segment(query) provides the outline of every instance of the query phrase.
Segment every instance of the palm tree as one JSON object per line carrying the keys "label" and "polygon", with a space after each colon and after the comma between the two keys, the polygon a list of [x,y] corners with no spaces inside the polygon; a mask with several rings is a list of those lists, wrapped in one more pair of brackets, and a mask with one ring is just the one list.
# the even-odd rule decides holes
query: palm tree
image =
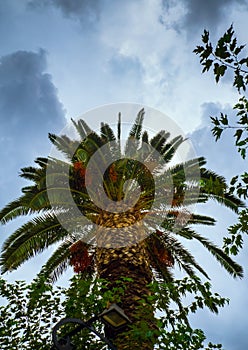
{"label": "palm tree", "polygon": [[[108,124],[102,123],[99,134],[91,130],[84,120],[72,121],[80,137],[80,141],[74,140],[65,135],[61,136],[49,134],[50,139],[57,149],[63,153],[66,159],[50,158],[37,158],[35,167],[23,168],[20,176],[33,182],[31,186],[22,188],[23,195],[1,210],[0,219],[3,224],[22,215],[36,214],[36,216],[19,228],[7,238],[3,245],[1,257],[2,272],[10,271],[19,267],[22,263],[56,243],[60,243],[41,270],[40,275],[55,282],[70,264],[84,278],[95,276],[108,280],[108,288],[115,288],[120,277],[124,277],[125,291],[118,302],[133,323],[139,323],[141,316],[151,330],[156,330],[153,305],[149,298],[151,291],[148,286],[153,280],[170,281],[174,278],[171,271],[175,263],[190,276],[195,276],[197,271],[208,277],[205,271],[181,242],[181,238],[199,241],[233,277],[242,277],[242,268],[215,245],[192,228],[197,224],[214,225],[215,220],[209,216],[191,213],[189,209],[193,204],[205,203],[212,198],[235,212],[243,205],[240,200],[229,193],[225,179],[204,167],[206,161],[202,157],[169,167],[169,163],[184,140],[181,135],[170,140],[170,134],[163,130],[150,139],[146,131],[142,132],[144,113],[143,108],[138,114],[123,151],[121,143],[121,121],[119,116],[116,136]],[[107,329],[108,336],[118,345],[118,349],[126,349],[127,340],[122,331],[114,332]],[[155,340],[151,338],[144,343],[132,343],[132,349],[153,349]],[[142,312],[141,301],[144,307],[146,312]]]}

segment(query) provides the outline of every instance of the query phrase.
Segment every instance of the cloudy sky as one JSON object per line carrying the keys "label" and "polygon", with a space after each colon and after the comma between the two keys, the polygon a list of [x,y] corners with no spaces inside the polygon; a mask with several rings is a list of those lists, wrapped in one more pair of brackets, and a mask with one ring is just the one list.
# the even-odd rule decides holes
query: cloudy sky
{"label": "cloudy sky", "polygon": [[[211,74],[202,76],[198,58],[191,52],[199,42],[203,29],[209,29],[214,41],[233,23],[241,43],[248,41],[247,32],[248,0],[128,0],[124,1],[104,0],[9,0],[0,2],[0,122],[0,157],[1,161],[0,184],[0,207],[20,195],[20,187],[27,184],[18,177],[19,168],[32,164],[37,156],[49,155],[50,146],[47,136],[48,132],[59,133],[71,117],[75,118],[94,108],[108,104],[126,102],[152,107],[169,116],[191,138],[197,154],[206,156],[210,168],[224,175],[229,179],[239,171],[245,169],[245,164],[236,153],[230,134],[216,145],[210,131],[209,114],[218,114],[220,110],[231,111],[231,107],[237,98],[228,77],[217,87]],[[192,318],[193,326],[205,329],[209,340],[223,343],[226,350],[242,350],[248,347],[247,327],[248,323],[247,276],[241,281],[234,281],[206,254],[196,246],[195,252],[207,267],[215,290],[230,298],[232,302],[216,317],[205,311]],[[224,233],[227,226],[235,221],[235,216],[212,204],[207,207],[208,213],[216,216],[218,221],[216,228],[205,234],[221,243],[220,234]],[[42,258],[35,258],[35,263],[27,264],[16,273],[9,275],[10,279],[23,279],[34,276],[42,262]],[[144,124],[156,130],[166,129],[166,120],[147,117]],[[103,116],[92,113],[87,121],[96,127]],[[16,224],[1,227],[1,239],[6,238]],[[248,259],[244,251],[238,259],[243,265],[247,265]],[[106,116],[107,121],[114,124],[117,114]],[[136,116],[123,114],[124,121],[131,121]]]}

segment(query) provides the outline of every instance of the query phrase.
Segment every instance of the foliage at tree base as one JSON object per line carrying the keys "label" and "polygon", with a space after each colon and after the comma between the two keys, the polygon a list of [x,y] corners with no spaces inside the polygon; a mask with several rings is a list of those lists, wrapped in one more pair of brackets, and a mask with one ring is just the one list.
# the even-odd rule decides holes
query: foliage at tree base
{"label": "foliage at tree base", "polygon": [[[46,282],[42,283],[39,279],[39,287],[37,281],[27,284],[21,280],[12,284],[0,279],[0,297],[5,298],[5,305],[0,307],[0,341],[2,350],[7,349],[34,349],[47,350],[51,348],[51,334],[53,326],[61,319],[65,317],[79,318],[85,321],[102,312],[111,301],[118,302],[125,291],[124,279],[119,279],[119,287],[114,290],[108,290],[106,281],[97,279],[93,280],[86,280],[79,274],[71,279],[69,287],[65,288],[52,285]],[[131,324],[124,337],[129,340],[126,344],[127,349],[133,349],[134,343],[139,344],[154,337],[158,339],[154,349],[176,350],[181,349],[223,349],[220,344],[215,345],[211,343],[205,346],[206,338],[203,331],[199,329],[192,329],[188,321],[188,316],[199,309],[207,307],[214,312],[218,312],[218,308],[224,306],[228,300],[211,291],[211,286],[209,282],[204,283],[197,277],[191,278],[186,278],[167,283],[152,282],[149,286],[151,291],[150,300],[157,308],[157,328],[152,331],[145,322]],[[89,349],[102,350],[106,349],[106,345],[96,339],[94,335],[85,330],[71,339],[76,349]],[[93,325],[97,331],[104,334],[104,325],[97,320]],[[137,318],[146,312],[142,299],[137,310]],[[183,305],[183,300],[187,295],[192,300],[187,305]],[[71,330],[70,326],[66,326],[61,332],[67,332]]]}

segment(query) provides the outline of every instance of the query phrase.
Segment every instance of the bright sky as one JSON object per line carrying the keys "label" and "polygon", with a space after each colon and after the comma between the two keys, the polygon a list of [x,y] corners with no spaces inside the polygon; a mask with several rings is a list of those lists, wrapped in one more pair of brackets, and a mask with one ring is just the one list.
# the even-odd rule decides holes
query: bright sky
{"label": "bright sky", "polygon": [[[235,148],[230,146],[233,141],[229,135],[216,145],[211,135],[209,115],[218,114],[220,110],[231,111],[231,107],[237,99],[229,76],[217,87],[211,74],[202,76],[198,58],[192,52],[200,40],[204,28],[209,29],[213,40],[217,39],[232,23],[241,43],[248,42],[247,31],[248,0],[128,0],[124,1],[104,0],[9,0],[0,2],[0,122],[0,157],[2,166],[0,176],[0,207],[20,195],[20,188],[27,183],[18,178],[19,168],[31,165],[35,157],[48,155],[50,146],[47,136],[48,132],[59,133],[68,118],[76,118],[91,109],[107,104],[125,102],[134,103],[155,108],[169,116],[185,133],[190,135],[197,154],[207,156],[208,167],[229,178],[245,168],[245,164],[236,153]],[[193,326],[203,328],[210,340],[223,343],[226,350],[242,350],[248,348],[247,326],[248,322],[247,275],[243,281],[235,281],[222,270],[210,255],[197,246],[194,251],[212,278],[213,289],[231,299],[230,305],[220,312],[218,317],[204,311],[192,317]],[[221,244],[218,234],[225,233],[226,227],[235,222],[235,216],[226,210],[212,204],[207,206],[207,213],[214,216],[218,221],[215,229],[201,231]],[[28,279],[38,271],[43,259],[38,257],[15,273],[9,275],[10,279]],[[167,127],[161,118],[147,118],[144,124],[158,131]],[[102,119],[102,115],[92,113],[87,122],[96,127]],[[16,224],[1,227],[1,239],[6,238]],[[243,252],[237,260],[246,268],[248,259]],[[117,115],[105,116],[104,121],[115,124]],[[132,121],[136,115],[124,115],[124,121]]]}

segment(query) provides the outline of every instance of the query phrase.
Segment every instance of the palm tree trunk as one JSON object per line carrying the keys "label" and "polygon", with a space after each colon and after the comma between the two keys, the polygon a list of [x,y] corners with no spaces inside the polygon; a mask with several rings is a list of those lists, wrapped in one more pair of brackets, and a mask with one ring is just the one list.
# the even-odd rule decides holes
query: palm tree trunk
{"label": "palm tree trunk", "polygon": [[[119,350],[132,349],[152,350],[156,341],[155,337],[151,335],[151,331],[156,330],[156,321],[154,315],[154,308],[150,299],[151,291],[147,285],[152,281],[152,273],[144,239],[140,241],[138,240],[145,237],[145,233],[139,213],[131,212],[103,214],[98,223],[100,227],[97,234],[98,240],[98,246],[96,254],[96,260],[98,276],[108,281],[108,289],[117,290],[116,298],[115,302],[121,307],[132,322],[131,326],[136,332],[129,331],[129,326],[117,331],[114,331],[106,327],[106,336],[114,342]],[[113,247],[118,242],[119,247]],[[135,221],[136,225],[132,225]]]}

